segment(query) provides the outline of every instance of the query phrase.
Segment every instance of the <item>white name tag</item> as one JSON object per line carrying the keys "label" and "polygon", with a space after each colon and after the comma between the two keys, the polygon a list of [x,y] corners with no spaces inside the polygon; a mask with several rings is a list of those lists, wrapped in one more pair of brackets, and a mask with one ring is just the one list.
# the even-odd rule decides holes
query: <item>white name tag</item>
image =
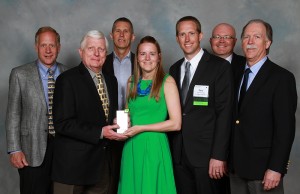
{"label": "white name tag", "polygon": [[209,96],[209,86],[207,85],[196,85],[194,86],[193,95],[195,97],[201,97],[208,98]]}

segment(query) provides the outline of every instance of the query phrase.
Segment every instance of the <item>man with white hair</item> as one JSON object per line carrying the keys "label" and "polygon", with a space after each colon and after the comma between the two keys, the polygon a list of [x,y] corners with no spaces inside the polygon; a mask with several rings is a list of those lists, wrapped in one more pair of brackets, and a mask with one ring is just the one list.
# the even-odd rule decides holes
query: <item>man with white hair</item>
{"label": "man with white hair", "polygon": [[114,160],[112,153],[114,152],[111,145],[114,140],[125,140],[126,136],[117,133],[113,130],[119,127],[116,125],[112,125],[117,110],[118,102],[117,81],[115,77],[102,73],[102,66],[105,60],[108,47],[108,43],[106,38],[101,31],[92,30],[88,32],[83,38],[80,45],[79,52],[82,62],[77,66],[67,71],[57,79],[55,91],[53,112],[56,131],[52,176],[54,183],[54,193],[57,194],[115,194],[117,189],[117,183],[114,178],[116,172],[115,167],[111,161]]}

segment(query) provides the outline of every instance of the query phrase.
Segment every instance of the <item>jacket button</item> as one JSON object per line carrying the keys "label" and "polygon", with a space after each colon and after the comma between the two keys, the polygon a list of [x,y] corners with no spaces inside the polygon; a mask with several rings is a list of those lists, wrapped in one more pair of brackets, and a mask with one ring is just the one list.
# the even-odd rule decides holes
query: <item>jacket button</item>
{"label": "jacket button", "polygon": [[239,124],[241,122],[238,120],[236,120],[236,124]]}

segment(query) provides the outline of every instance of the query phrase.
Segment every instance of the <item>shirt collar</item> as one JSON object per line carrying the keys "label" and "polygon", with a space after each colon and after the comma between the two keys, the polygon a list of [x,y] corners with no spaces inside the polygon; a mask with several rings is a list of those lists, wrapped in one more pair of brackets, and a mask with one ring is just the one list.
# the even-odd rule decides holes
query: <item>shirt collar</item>
{"label": "shirt collar", "polygon": [[[40,60],[38,60],[37,63],[40,71],[43,77],[47,75],[48,71],[49,68],[42,64]],[[50,69],[54,72],[56,72],[57,67],[57,63],[55,62],[53,66],[50,67]]]}
{"label": "shirt collar", "polygon": [[[263,58],[255,64],[254,65],[250,67],[251,72],[255,75],[257,74],[260,69],[267,59],[267,56],[266,56]],[[245,68],[246,69],[249,67],[246,63]]]}
{"label": "shirt collar", "polygon": [[[95,77],[97,73],[93,72],[92,70],[85,66],[88,71],[90,74],[93,79]],[[99,73],[102,74],[102,73],[101,69]]]}
{"label": "shirt collar", "polygon": [[184,64],[188,61],[190,62],[192,67],[196,69],[197,65],[198,67],[199,62],[201,59],[204,53],[203,49],[201,48],[199,52],[190,60],[187,60],[185,57],[184,61],[183,65]]}
{"label": "shirt collar", "polygon": [[227,60],[230,64],[232,62],[233,54],[230,55],[224,59]]}
{"label": "shirt collar", "polygon": [[[120,59],[115,52],[116,51],[113,51],[113,55],[114,59],[116,59],[120,61],[122,61]],[[131,51],[129,51],[126,56],[125,56],[123,60],[127,58],[129,58],[130,60],[131,55]]]}

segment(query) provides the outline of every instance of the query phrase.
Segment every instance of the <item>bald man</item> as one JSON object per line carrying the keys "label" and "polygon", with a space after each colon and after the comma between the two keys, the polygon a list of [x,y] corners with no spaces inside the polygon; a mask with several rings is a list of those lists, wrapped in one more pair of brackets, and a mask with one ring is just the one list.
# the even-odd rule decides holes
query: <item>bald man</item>
{"label": "bald man", "polygon": [[231,65],[234,74],[235,76],[234,68],[232,67],[239,65],[245,65],[245,58],[242,56],[238,55],[234,53],[234,48],[237,41],[235,29],[233,26],[227,23],[220,23],[213,28],[212,35],[210,39],[211,48],[213,53],[215,55],[227,60]]}
{"label": "bald man", "polygon": [[[234,66],[244,66],[245,64],[245,58],[242,56],[238,55],[234,53],[234,48],[237,41],[235,29],[233,26],[227,23],[220,23],[214,27],[212,31],[212,35],[210,39],[211,48],[213,53],[217,56],[222,58],[226,60],[231,64],[231,68],[234,76],[235,76]],[[229,178],[230,177],[227,176],[223,177],[223,178],[226,185],[226,192],[224,193],[230,194],[230,183]]]}

